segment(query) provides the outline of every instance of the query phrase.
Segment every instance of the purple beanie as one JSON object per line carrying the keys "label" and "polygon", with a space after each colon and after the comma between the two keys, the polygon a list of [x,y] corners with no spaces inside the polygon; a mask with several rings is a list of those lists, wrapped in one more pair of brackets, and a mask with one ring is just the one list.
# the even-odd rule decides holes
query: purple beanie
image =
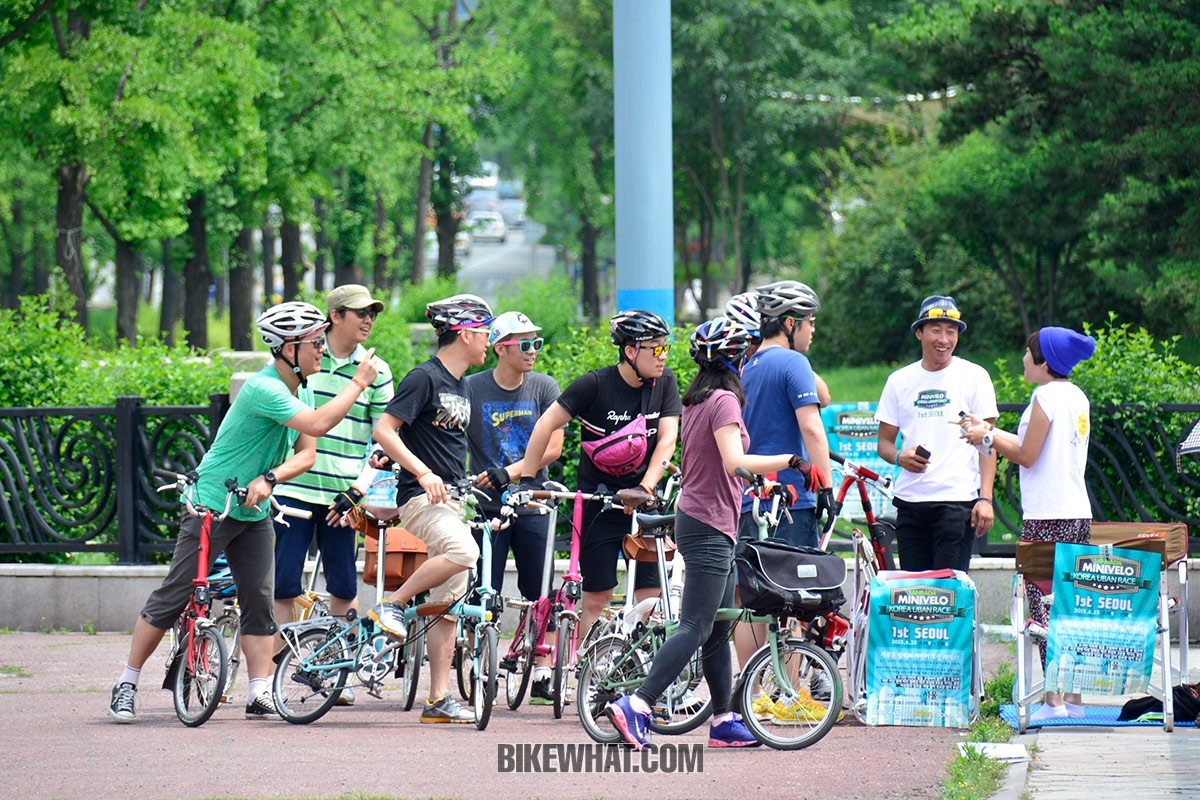
{"label": "purple beanie", "polygon": [[1089,359],[1095,353],[1096,343],[1093,337],[1063,327],[1045,327],[1039,330],[1039,342],[1043,357],[1051,369],[1059,375],[1068,376],[1072,370],[1079,362]]}

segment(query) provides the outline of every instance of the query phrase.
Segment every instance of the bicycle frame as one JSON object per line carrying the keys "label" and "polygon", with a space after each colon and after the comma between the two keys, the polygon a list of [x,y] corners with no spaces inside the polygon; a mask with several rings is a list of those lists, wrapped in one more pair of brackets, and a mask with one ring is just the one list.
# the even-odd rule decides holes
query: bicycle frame
{"label": "bicycle frame", "polygon": [[884,477],[864,466],[852,461],[837,453],[831,452],[830,459],[842,467],[843,479],[834,499],[827,528],[821,533],[820,548],[828,551],[835,524],[840,515],[851,486],[856,486],[865,517],[875,569],[896,569],[895,560],[885,541],[880,523],[874,512],[868,490],[868,485],[879,491],[886,497],[892,497],[892,480],[890,476]]}

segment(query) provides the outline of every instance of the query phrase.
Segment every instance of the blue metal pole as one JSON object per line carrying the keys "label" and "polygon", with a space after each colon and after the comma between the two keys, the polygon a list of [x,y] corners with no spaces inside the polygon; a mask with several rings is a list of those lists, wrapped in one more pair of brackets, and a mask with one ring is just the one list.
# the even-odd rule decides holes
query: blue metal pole
{"label": "blue metal pole", "polygon": [[614,75],[617,309],[642,308],[659,314],[671,324],[674,320],[671,43],[670,0],[614,0]]}

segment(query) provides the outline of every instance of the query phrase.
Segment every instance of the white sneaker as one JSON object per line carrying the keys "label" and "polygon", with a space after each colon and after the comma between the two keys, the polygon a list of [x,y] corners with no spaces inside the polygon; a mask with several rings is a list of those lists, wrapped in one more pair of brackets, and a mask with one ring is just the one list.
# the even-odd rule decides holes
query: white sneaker
{"label": "white sneaker", "polygon": [[404,615],[405,606],[398,603],[384,602],[375,606],[368,611],[368,616],[384,631],[397,641],[402,642],[407,638],[407,627]]}
{"label": "white sneaker", "polygon": [[1042,724],[1051,721],[1067,719],[1069,714],[1066,705],[1052,706],[1044,703],[1038,710],[1031,715],[1030,719],[1030,723],[1034,725]]}

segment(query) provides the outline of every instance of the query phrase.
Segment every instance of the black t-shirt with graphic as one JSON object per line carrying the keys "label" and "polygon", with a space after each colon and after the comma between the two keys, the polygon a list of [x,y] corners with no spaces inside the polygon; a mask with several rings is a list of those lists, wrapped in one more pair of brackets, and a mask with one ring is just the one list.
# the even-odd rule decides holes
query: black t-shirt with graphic
{"label": "black t-shirt with graphic", "polygon": [[[466,460],[468,447],[467,430],[470,418],[470,405],[463,381],[450,374],[441,361],[434,357],[412,369],[400,382],[385,412],[404,422],[399,431],[399,436],[409,450],[446,483],[450,483],[466,475]],[[397,483],[397,505],[401,506],[410,499],[424,492],[413,475],[402,471]]]}
{"label": "black t-shirt with graphic", "polygon": [[658,420],[662,417],[681,417],[682,406],[675,376],[669,368],[651,386],[631,387],[620,375],[616,365],[590,371],[572,382],[557,401],[580,422],[582,442],[601,439],[632,421],[643,409],[642,392],[648,393],[645,411],[648,437],[646,460],[632,474],[619,478],[601,472],[581,449],[578,473],[579,489],[590,492],[602,483],[610,489],[630,488],[638,485],[644,477],[652,453],[658,442]]}

